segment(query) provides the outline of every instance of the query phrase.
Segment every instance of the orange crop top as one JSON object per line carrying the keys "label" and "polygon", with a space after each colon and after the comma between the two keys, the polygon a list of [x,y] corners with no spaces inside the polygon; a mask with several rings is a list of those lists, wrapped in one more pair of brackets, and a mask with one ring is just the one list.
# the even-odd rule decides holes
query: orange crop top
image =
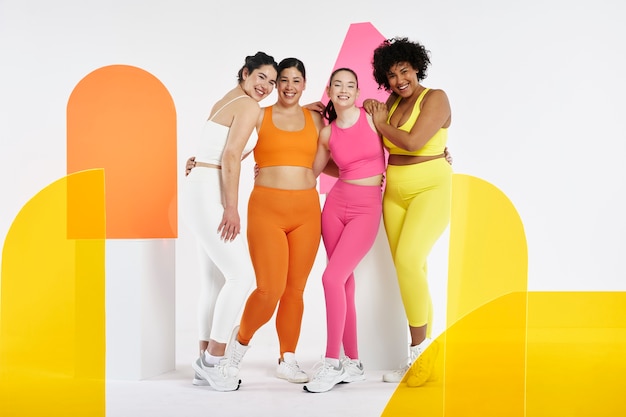
{"label": "orange crop top", "polygon": [[317,150],[318,136],[318,132],[313,119],[308,109],[302,109],[305,117],[305,125],[303,129],[298,131],[287,131],[278,129],[273,123],[272,116],[272,106],[264,108],[264,115],[262,123],[258,133],[258,140],[254,150],[254,157],[257,165],[261,168],[272,166],[300,166],[312,168]]}
{"label": "orange crop top", "polygon": [[[399,147],[388,140],[387,138],[383,137],[383,143],[388,149],[390,154],[395,155],[431,156],[435,156],[443,153],[447,144],[448,134],[447,128],[440,128],[428,141],[421,149],[414,151],[408,151]],[[398,126],[398,129],[409,132],[415,124],[420,113],[420,105],[424,97],[429,90],[427,87],[420,95],[417,99],[411,114],[407,121],[402,125]],[[390,109],[387,120],[388,123],[399,103],[402,97],[398,97]]]}

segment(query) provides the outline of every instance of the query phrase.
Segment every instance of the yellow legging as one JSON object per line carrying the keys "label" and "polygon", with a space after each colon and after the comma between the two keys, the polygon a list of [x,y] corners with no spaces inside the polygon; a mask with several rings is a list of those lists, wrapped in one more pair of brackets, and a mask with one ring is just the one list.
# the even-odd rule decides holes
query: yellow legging
{"label": "yellow legging", "polygon": [[428,287],[427,272],[427,258],[433,246],[449,224],[450,217],[452,168],[443,157],[422,163],[404,166],[388,165],[386,173],[386,187],[383,199],[383,214],[386,231],[396,271],[402,299],[409,325],[413,327],[421,327],[427,325],[427,337],[430,337],[432,325],[432,303]]}
{"label": "yellow legging", "polygon": [[286,352],[295,352],[300,333],[304,305],[303,294],[306,282],[315,260],[321,237],[321,213],[319,195],[315,188],[304,190],[286,190],[255,186],[249,198],[247,235],[250,253],[256,276],[257,287],[248,298],[242,316],[238,338],[241,343],[248,344],[257,330],[271,319],[278,303],[276,322],[281,357]]}

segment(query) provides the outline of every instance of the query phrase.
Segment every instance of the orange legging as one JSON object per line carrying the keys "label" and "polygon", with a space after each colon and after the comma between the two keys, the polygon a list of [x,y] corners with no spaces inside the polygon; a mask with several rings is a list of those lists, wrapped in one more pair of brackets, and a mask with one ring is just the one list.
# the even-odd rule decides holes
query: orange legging
{"label": "orange legging", "polygon": [[250,253],[256,276],[257,287],[249,297],[246,303],[240,325],[238,340],[243,344],[248,344],[257,330],[270,320],[279,304],[276,320],[276,325],[280,346],[281,357],[286,352],[295,352],[300,333],[304,305],[303,300],[304,288],[318,251],[321,235],[321,213],[319,196],[315,188],[304,190],[286,190],[255,186],[249,198],[247,235]]}

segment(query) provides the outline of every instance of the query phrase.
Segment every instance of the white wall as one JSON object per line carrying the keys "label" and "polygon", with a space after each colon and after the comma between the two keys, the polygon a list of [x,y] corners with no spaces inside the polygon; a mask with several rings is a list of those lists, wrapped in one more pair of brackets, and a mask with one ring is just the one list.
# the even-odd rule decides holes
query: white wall
{"label": "white wall", "polygon": [[[77,82],[94,69],[111,64],[134,65],[152,73],[168,88],[177,107],[180,171],[212,103],[233,83],[244,56],[263,49],[277,58],[296,55],[307,64],[309,83],[302,102],[318,100],[350,23],[371,22],[384,36],[404,35],[423,42],[432,52],[433,64],[424,85],[446,89],[451,100],[454,118],[449,137],[455,171],[481,177],[505,191],[519,211],[526,228],[529,250],[529,289],[535,291],[626,290],[622,255],[626,254],[625,188],[626,166],[620,160],[626,152],[626,136],[621,120],[626,112],[625,4],[616,0],[586,1],[527,0],[522,2],[446,0],[386,3],[358,0],[301,3],[279,0],[270,3],[245,0],[230,2],[143,0],[75,1],[0,0],[0,237],[2,241],[19,209],[39,190],[65,174],[65,114],[67,98]],[[177,246],[177,301],[178,357],[187,362],[195,353],[195,253],[189,232],[181,221]],[[307,292],[307,308],[301,345],[320,355],[326,339],[319,327],[325,314],[319,278],[324,258],[320,255]],[[431,280],[435,294],[445,294],[445,237],[431,258]],[[266,326],[256,339],[261,343],[273,343],[273,325]],[[244,191],[251,189],[252,171],[244,167]]]}

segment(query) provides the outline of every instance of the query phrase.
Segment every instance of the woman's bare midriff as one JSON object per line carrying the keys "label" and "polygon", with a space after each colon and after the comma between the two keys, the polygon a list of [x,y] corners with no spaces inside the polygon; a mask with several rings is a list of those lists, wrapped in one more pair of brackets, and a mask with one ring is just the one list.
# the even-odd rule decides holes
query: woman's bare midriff
{"label": "woman's bare midriff", "polygon": [[444,157],[444,153],[432,156],[423,156],[401,155],[389,155],[388,162],[389,165],[409,165],[416,164]]}
{"label": "woman's bare midriff", "polygon": [[348,180],[346,179],[342,179],[342,181],[351,184],[363,186],[377,186],[382,185],[382,178],[383,178],[382,174],[378,175],[375,175],[375,176],[357,179]]}
{"label": "woman's bare midriff", "polygon": [[269,167],[260,168],[257,176],[255,180],[255,185],[271,188],[290,190],[304,190],[316,187],[317,182],[312,169],[299,166],[273,166]]}

